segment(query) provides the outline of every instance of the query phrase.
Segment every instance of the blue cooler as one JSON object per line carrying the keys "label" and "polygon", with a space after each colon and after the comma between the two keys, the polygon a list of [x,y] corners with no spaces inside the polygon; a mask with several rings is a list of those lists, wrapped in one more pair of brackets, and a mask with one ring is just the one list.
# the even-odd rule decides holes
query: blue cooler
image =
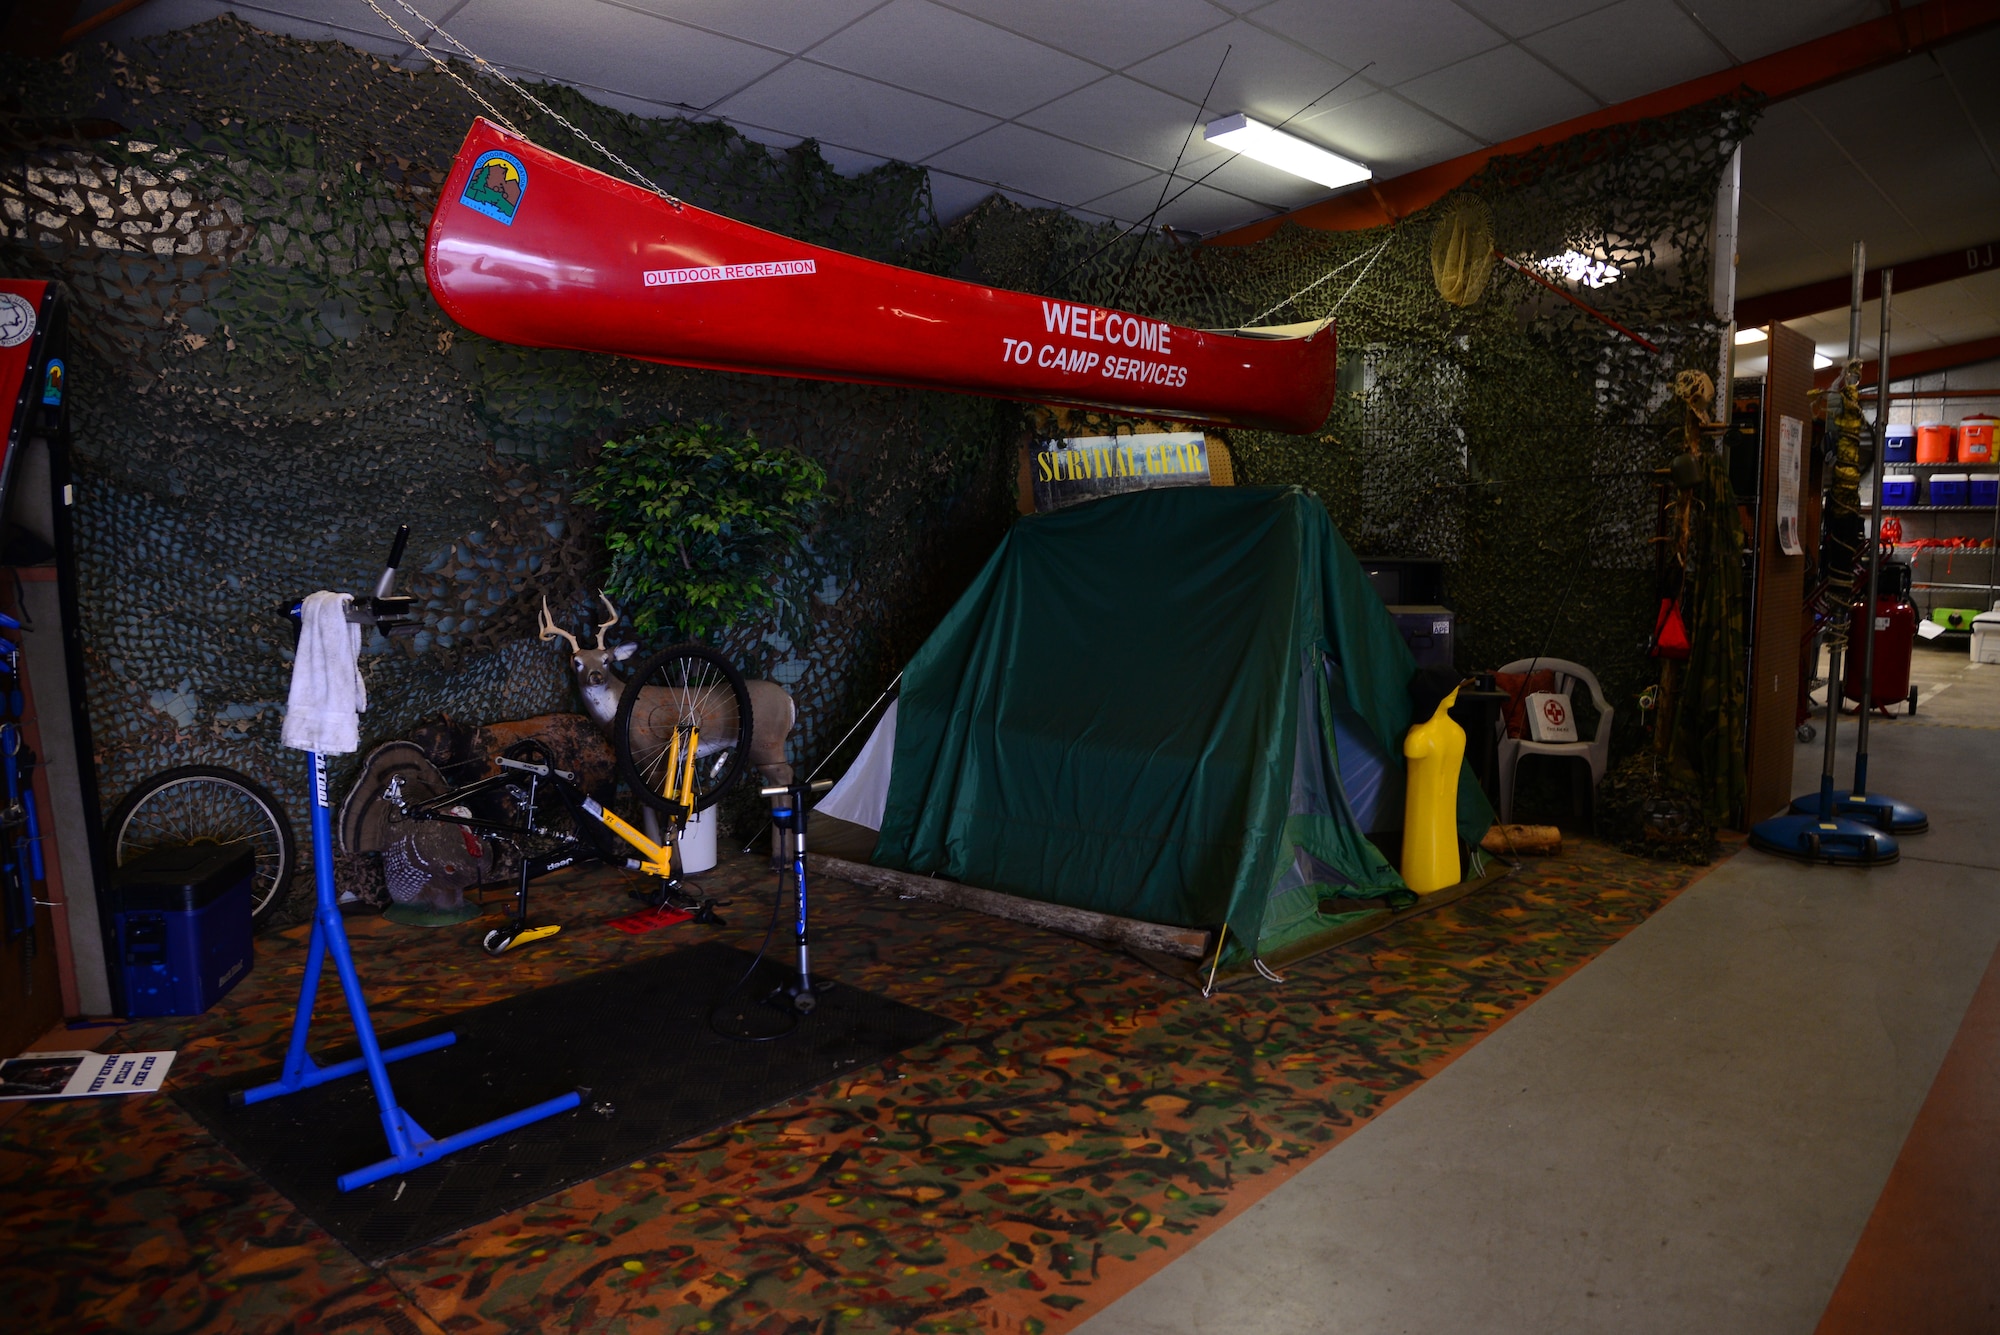
{"label": "blue cooler", "polygon": [[1929,481],[1929,503],[1934,506],[1963,506],[1969,504],[1968,491],[1968,474],[1932,474]]}
{"label": "blue cooler", "polygon": [[113,876],[113,918],[126,1017],[195,1016],[205,1012],[249,972],[253,962],[251,892],[254,858],[249,844],[207,844],[159,848],[119,867]]}
{"label": "blue cooler", "polygon": [[1968,504],[1975,506],[1993,507],[2000,503],[2000,475],[1984,474],[1970,474],[1968,482]]}
{"label": "blue cooler", "polygon": [[1916,429],[1914,424],[1890,424],[1885,430],[1884,453],[1884,463],[1910,463],[1915,461],[1915,447]]}
{"label": "blue cooler", "polygon": [[1884,474],[1881,481],[1882,506],[1887,507],[1909,506],[1916,503],[1917,478],[1913,475]]}

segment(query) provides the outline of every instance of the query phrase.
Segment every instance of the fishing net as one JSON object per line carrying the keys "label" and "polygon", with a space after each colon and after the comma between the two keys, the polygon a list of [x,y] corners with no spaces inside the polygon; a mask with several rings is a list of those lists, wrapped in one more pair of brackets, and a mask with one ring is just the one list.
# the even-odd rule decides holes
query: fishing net
{"label": "fishing net", "polygon": [[[369,739],[396,736],[438,712],[468,724],[574,707],[560,656],[533,638],[541,594],[580,627],[603,562],[588,509],[569,500],[578,469],[604,440],[665,418],[714,418],[808,453],[830,473],[826,516],[781,576],[784,615],[723,637],[721,648],[798,697],[794,757],[815,762],[914,649],[1011,520],[1017,452],[1032,420],[1021,407],[961,396],[699,372],[496,344],[454,327],[427,294],[419,249],[438,188],[478,104],[443,75],[405,70],[343,45],[270,36],[227,16],[173,33],[39,62],[0,57],[0,267],[66,281],[78,305],[72,375],[89,704],[106,804],[160,768],[204,760],[247,770],[304,815],[303,768],[276,743],[291,651],[277,608],[312,588],[366,588],[396,523],[409,523],[422,634],[365,646]],[[1715,365],[1719,334],[1708,296],[1714,185],[1755,108],[1737,99],[1496,162],[1452,199],[1372,232],[1332,233],[1289,227],[1253,247],[1130,241],[1061,213],[992,200],[948,228],[938,227],[922,170],[894,165],[841,177],[810,143],[772,151],[717,123],[641,119],[544,87],[556,108],[677,196],[807,241],[915,267],[1212,327],[1338,317],[1343,394],[1322,432],[1228,434],[1237,480],[1311,486],[1359,551],[1444,558],[1466,667],[1547,651],[1593,665],[1620,707],[1643,680],[1650,586],[1650,469],[1670,450],[1672,371]],[[1660,346],[1650,353],[1505,268],[1480,275],[1481,231],[1511,258],[1585,267],[1559,282]],[[504,114],[562,153],[594,159],[507,89],[467,75]],[[1452,220],[1450,301],[1432,267],[1440,220]]]}

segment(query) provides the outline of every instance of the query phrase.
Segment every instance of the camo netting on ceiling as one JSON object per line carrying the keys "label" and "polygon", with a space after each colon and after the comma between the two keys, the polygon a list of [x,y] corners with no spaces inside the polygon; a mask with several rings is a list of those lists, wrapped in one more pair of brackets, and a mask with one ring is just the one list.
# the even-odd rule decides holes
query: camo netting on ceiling
{"label": "camo netting on ceiling", "polygon": [[[250,771],[304,814],[301,768],[276,745],[290,643],[275,609],[312,588],[365,588],[397,522],[409,523],[423,634],[367,646],[368,737],[386,738],[439,711],[470,723],[575,707],[559,656],[532,640],[542,593],[579,627],[602,559],[587,510],[567,501],[576,467],[606,438],[664,417],[715,417],[811,454],[831,475],[829,517],[787,574],[788,616],[733,633],[722,647],[798,696],[794,756],[809,763],[828,749],[933,624],[1011,518],[1015,450],[1029,419],[1020,408],[973,398],[699,372],[499,345],[455,329],[427,295],[419,250],[437,190],[478,105],[442,75],[400,69],[351,48],[273,37],[227,17],[154,39],[6,66],[0,257],[9,272],[66,279],[79,305],[73,375],[90,704],[106,803],[167,765],[206,760]],[[1060,213],[994,201],[940,230],[922,170],[894,166],[843,178],[810,145],[774,152],[716,124],[634,118],[555,87],[541,90],[564,113],[677,195],[744,220],[870,257],[1214,327],[1338,317],[1346,393],[1321,434],[1231,433],[1239,480],[1312,486],[1360,552],[1443,557],[1467,669],[1548,650],[1596,666],[1624,716],[1642,679],[1652,589],[1653,467],[1671,449],[1673,371],[1716,363],[1709,240],[1717,175],[1755,110],[1736,100],[1496,163],[1451,201],[1371,233],[1284,231],[1253,247],[1134,243]],[[1660,345],[1650,354],[1507,270],[1481,266],[1482,229],[1510,257],[1578,266],[1557,282]],[[556,150],[593,162],[592,152],[490,82],[484,95]],[[1433,273],[1440,235],[1454,259]]]}

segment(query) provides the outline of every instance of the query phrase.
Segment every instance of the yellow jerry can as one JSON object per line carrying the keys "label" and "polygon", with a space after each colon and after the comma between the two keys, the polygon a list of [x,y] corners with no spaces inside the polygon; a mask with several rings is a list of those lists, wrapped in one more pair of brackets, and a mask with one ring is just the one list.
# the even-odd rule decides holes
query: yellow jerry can
{"label": "yellow jerry can", "polygon": [[1428,721],[1409,728],[1403,748],[1408,770],[1401,874],[1409,890],[1424,895],[1451,886],[1460,879],[1456,817],[1457,791],[1466,742],[1464,730],[1448,715],[1459,691],[1454,689]]}

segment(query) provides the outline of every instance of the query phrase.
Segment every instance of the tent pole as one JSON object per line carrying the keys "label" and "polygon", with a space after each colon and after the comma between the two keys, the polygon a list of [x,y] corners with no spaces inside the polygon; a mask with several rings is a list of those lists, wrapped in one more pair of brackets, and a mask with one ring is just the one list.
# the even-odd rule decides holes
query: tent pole
{"label": "tent pole", "polygon": [[1226,920],[1220,930],[1217,938],[1215,958],[1212,964],[1208,980],[1203,990],[1203,995],[1205,999],[1209,997],[1213,990],[1227,932],[1228,926]]}

